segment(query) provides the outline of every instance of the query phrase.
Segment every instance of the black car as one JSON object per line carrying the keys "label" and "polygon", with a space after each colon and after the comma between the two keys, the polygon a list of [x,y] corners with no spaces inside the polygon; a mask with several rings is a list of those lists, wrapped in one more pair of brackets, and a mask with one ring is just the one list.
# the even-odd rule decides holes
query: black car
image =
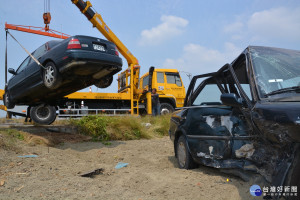
{"label": "black car", "polygon": [[174,151],[180,168],[188,169],[193,168],[200,164],[212,167],[225,169],[229,172],[247,179],[245,175],[250,171],[259,173],[270,183],[275,186],[289,185],[299,187],[300,161],[300,51],[266,47],[248,46],[241,55],[230,64],[225,65],[215,73],[204,74],[193,77],[188,89],[183,109],[172,114],[169,133],[171,139],[174,143]]}
{"label": "black car", "polygon": [[[61,41],[50,41],[42,45],[32,53],[33,58],[29,56],[23,61],[16,71],[11,68],[8,70],[13,76],[8,82],[5,88],[4,101],[5,106],[10,109],[17,105],[28,105],[33,107],[41,104],[56,105],[56,100],[66,95],[87,87],[93,84],[100,88],[108,87],[112,83],[113,75],[122,70],[122,59],[120,58],[115,44],[106,40],[87,36],[74,36]],[[48,112],[43,107],[43,111],[46,115]],[[35,58],[38,62],[32,59]]]}

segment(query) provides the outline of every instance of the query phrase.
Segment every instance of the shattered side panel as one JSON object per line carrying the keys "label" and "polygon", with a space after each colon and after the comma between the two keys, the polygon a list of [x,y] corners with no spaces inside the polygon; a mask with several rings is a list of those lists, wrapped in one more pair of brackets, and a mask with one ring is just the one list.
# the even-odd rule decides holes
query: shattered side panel
{"label": "shattered side panel", "polygon": [[258,167],[258,172],[264,176],[267,181],[271,182],[275,185],[282,185],[290,166],[296,149],[296,144],[300,142],[300,124],[297,122],[300,118],[300,102],[266,102],[255,105],[252,115],[254,123],[259,129],[262,134],[260,140],[254,141],[255,149],[256,149],[251,159]]}
{"label": "shattered side panel", "polygon": [[262,133],[264,138],[271,141],[284,146],[292,142],[300,142],[300,102],[273,102],[271,103],[267,102],[265,103],[257,104],[254,109],[253,116],[254,123],[258,126]]}
{"label": "shattered side panel", "polygon": [[[242,159],[239,161],[234,161],[229,159],[239,159],[234,152],[243,146],[251,143],[249,139],[249,130],[245,122],[241,119],[239,115],[233,112],[230,107],[199,107],[190,109],[188,111],[186,122],[184,125],[186,128],[188,142],[191,154],[197,161],[206,165],[218,168],[243,168],[246,162]],[[252,155],[254,151],[252,147]]]}

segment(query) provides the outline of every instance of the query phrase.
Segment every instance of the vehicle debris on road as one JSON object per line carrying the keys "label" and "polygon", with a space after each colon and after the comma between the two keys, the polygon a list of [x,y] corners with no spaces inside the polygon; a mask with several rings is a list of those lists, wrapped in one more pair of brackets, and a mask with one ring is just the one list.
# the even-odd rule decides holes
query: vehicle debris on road
{"label": "vehicle debris on road", "polygon": [[92,171],[84,173],[79,176],[84,177],[94,178],[95,176],[96,175],[103,174],[104,170],[103,168],[98,168],[100,169],[96,169]]}

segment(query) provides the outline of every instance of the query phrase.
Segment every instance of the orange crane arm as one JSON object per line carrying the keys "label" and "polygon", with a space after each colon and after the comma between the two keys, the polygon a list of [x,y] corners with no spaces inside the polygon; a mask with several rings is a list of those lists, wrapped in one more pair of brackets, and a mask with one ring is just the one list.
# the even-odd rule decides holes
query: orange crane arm
{"label": "orange crane arm", "polygon": [[95,27],[110,41],[114,43],[117,47],[120,52],[125,58],[127,61],[129,67],[132,63],[134,66],[139,64],[137,59],[118,38],[103,20],[101,15],[92,9],[92,5],[89,1],[77,0],[71,0],[80,10],[87,18],[93,25]]}
{"label": "orange crane arm", "polygon": [[58,31],[57,31],[50,29],[47,32],[46,29],[41,27],[29,26],[19,25],[9,24],[5,23],[5,30],[12,29],[10,30],[15,30],[25,32],[41,35],[57,38],[64,39],[66,39],[70,37],[70,35],[65,34]]}

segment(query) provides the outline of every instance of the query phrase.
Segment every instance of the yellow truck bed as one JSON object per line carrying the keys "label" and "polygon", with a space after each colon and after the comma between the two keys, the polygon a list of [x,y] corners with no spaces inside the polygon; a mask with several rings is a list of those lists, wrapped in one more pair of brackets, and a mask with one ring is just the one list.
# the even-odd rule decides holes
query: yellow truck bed
{"label": "yellow truck bed", "polygon": [[88,99],[98,99],[115,100],[130,100],[130,93],[109,93],[85,92],[76,92],[66,96],[65,97],[72,99],[83,99],[81,100]]}

